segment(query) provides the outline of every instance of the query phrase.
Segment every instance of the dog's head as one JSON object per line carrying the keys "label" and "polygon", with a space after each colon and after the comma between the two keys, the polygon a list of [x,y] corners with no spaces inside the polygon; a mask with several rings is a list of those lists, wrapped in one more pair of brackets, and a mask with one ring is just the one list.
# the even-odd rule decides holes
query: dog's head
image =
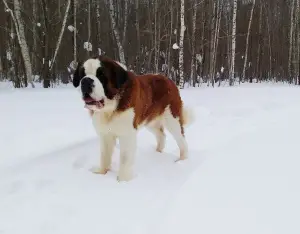
{"label": "dog's head", "polygon": [[116,103],[116,99],[118,95],[129,78],[127,70],[125,65],[115,61],[103,56],[91,58],[83,62],[79,62],[75,71],[73,75],[73,84],[75,88],[78,88],[82,96],[82,98],[85,103],[87,108],[96,111],[104,110],[109,108],[113,108]]}

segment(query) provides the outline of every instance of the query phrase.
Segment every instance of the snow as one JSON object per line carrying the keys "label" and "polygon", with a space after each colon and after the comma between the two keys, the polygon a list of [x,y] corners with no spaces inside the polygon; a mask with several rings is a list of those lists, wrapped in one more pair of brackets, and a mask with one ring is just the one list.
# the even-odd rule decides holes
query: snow
{"label": "snow", "polygon": [[90,42],[84,42],[84,46],[83,44],[84,49],[88,51],[92,51],[92,43]]}
{"label": "snow", "polygon": [[162,154],[155,152],[155,138],[146,130],[140,131],[135,169],[137,178],[128,183],[117,183],[116,176],[119,161],[118,157],[119,149],[115,150],[113,161],[113,170],[104,176],[92,174],[91,169],[99,164],[99,151],[97,137],[92,127],[90,118],[79,99],[78,92],[69,85],[47,90],[37,89],[16,90],[0,85],[0,104],[1,108],[0,135],[0,234],[81,233],[130,234],[191,234],[195,233],[212,234],[271,234],[300,233],[300,183],[298,135],[300,131],[300,93],[298,87],[285,85],[255,84],[235,87],[209,88],[192,88],[181,91],[184,101],[195,108],[197,121],[185,131],[190,150],[190,158],[184,162],[174,163],[178,156],[178,150],[174,140],[167,134],[166,150]]}
{"label": "snow", "polygon": [[172,47],[174,50],[178,50],[180,48],[177,43],[174,43]]}
{"label": "snow", "polygon": [[70,32],[74,32],[75,28],[73,25],[70,25],[67,27]]}

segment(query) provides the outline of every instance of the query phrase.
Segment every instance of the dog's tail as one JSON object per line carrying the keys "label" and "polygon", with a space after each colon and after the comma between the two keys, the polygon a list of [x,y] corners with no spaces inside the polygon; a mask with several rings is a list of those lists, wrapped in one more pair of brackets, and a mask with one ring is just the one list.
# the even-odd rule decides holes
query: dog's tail
{"label": "dog's tail", "polygon": [[183,125],[184,127],[188,127],[189,126],[195,122],[195,118],[196,118],[194,110],[190,107],[188,107],[184,105],[183,104],[182,115],[183,121]]}

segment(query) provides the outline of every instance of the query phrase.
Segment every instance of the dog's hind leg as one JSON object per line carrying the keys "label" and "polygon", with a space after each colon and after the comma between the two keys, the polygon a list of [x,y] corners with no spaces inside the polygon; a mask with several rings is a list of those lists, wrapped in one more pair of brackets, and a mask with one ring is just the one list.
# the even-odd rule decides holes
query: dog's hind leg
{"label": "dog's hind leg", "polygon": [[180,150],[180,156],[179,160],[184,160],[188,158],[188,147],[184,134],[184,128],[180,120],[180,119],[179,115],[176,119],[169,111],[165,113],[165,115],[164,124],[167,130],[169,131],[176,141],[178,146]]}
{"label": "dog's hind leg", "polygon": [[157,123],[147,126],[147,129],[155,135],[157,143],[156,151],[158,152],[162,152],[165,147],[166,136],[165,134],[163,125],[161,123],[157,122]]}

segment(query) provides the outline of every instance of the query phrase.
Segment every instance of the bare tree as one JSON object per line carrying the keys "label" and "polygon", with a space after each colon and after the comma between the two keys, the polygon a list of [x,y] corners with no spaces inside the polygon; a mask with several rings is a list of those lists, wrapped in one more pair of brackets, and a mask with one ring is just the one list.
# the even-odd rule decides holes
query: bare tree
{"label": "bare tree", "polygon": [[109,0],[110,17],[112,26],[112,30],[113,30],[116,41],[118,47],[119,53],[119,58],[121,63],[126,64],[124,50],[121,42],[119,30],[118,30],[115,19],[115,13],[113,0]]}
{"label": "bare tree", "polygon": [[71,4],[71,0],[68,0],[66,10],[65,12],[63,21],[61,29],[57,43],[54,54],[50,67],[50,71],[51,71],[55,62],[56,58],[57,55],[60,47],[63,36],[64,30],[65,32],[66,24],[67,20]]}
{"label": "bare tree", "polygon": [[184,6],[185,2],[184,0],[181,0],[180,11],[180,32],[179,49],[179,68],[180,80],[179,85],[182,90],[184,87],[185,80],[184,79],[184,35],[186,27],[184,22],[185,14]]}
{"label": "bare tree", "polygon": [[292,60],[293,46],[293,42],[294,24],[294,16],[295,0],[292,0],[291,3],[292,4],[290,10],[290,24],[289,41],[289,51],[288,66],[289,82],[292,83]]}
{"label": "bare tree", "polygon": [[197,11],[198,0],[194,0],[193,7],[192,27],[192,37],[191,42],[192,50],[191,55],[192,53],[191,66],[191,81],[193,82],[193,86],[195,86],[196,82],[196,75],[195,54],[195,43],[196,29]]}
{"label": "bare tree", "polygon": [[235,62],[236,44],[236,25],[237,7],[237,0],[233,0],[233,10],[232,27],[232,37],[231,54],[231,64],[230,71],[229,82],[230,86],[232,86],[234,82],[235,74]]}
{"label": "bare tree", "polygon": [[17,36],[20,47],[23,60],[26,72],[27,81],[28,81],[34,89],[35,86],[33,82],[32,71],[32,67],[30,58],[29,47],[28,47],[25,35],[24,23],[22,18],[21,15],[21,8],[19,0],[15,0],[13,1],[14,7],[14,11],[10,9],[6,1],[7,0],[3,0],[3,2],[10,13],[12,17],[14,23]]}
{"label": "bare tree", "polygon": [[252,6],[250,16],[248,27],[246,42],[246,46],[244,58],[244,63],[242,77],[242,82],[244,82],[245,78],[246,68],[248,60],[248,53],[249,43],[250,33],[252,22],[255,5],[256,0],[252,0]]}

